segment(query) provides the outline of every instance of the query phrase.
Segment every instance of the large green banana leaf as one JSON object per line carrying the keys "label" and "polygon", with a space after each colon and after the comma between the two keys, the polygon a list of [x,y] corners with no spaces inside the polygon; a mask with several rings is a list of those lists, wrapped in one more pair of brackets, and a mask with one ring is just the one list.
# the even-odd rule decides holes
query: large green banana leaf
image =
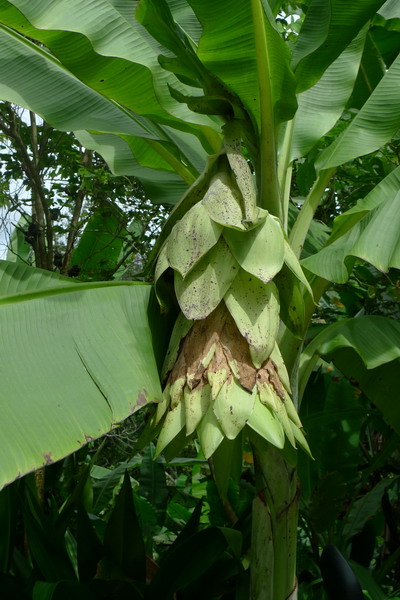
{"label": "large green banana leaf", "polygon": [[376,46],[373,41],[370,31],[366,37],[361,63],[357,78],[351,98],[348,106],[360,109],[368,98],[371,92],[376,86],[386,72],[386,65]]}
{"label": "large green banana leaf", "polygon": [[399,237],[400,225],[400,167],[397,167],[372,190],[366,197],[361,200],[351,209],[336,219],[332,234],[324,248],[317,253],[303,260],[302,265],[314,273],[331,281],[342,283],[346,282],[357,257],[369,262],[379,269],[386,272],[391,268],[400,268],[400,241]]}
{"label": "large green banana leaf", "polygon": [[327,68],[344,50],[368,21],[385,2],[385,0],[362,0],[362,2],[351,2],[344,0],[313,0],[310,4],[302,27],[293,51],[292,64],[295,70],[298,81],[298,91],[303,91],[315,84]]}
{"label": "large green banana leaf", "polygon": [[[120,175],[132,175],[139,178],[147,195],[154,202],[174,205],[188,188],[188,183],[174,171],[157,169],[139,164],[133,156],[130,143],[136,143],[137,139],[112,135],[105,133],[95,133],[82,130],[74,132],[77,138],[84,147],[98,152],[106,161],[113,173]],[[154,164],[159,164],[160,158],[157,152],[153,151],[151,155]],[[192,142],[196,144],[196,139],[192,136]]]}
{"label": "large green banana leaf", "polygon": [[29,109],[40,115],[55,128],[68,131],[84,128],[115,133],[122,133],[144,137],[153,137],[151,133],[139,123],[135,116],[123,111],[96,92],[83,84],[69,72],[52,56],[30,41],[5,26],[0,25],[0,50],[2,59],[0,63],[0,97]]}
{"label": "large green banana leaf", "polygon": [[[183,151],[161,128],[157,128],[149,121],[125,109],[84,84],[67,70],[53,57],[25,38],[5,26],[0,26],[0,51],[2,58],[0,62],[0,97],[20,105],[39,114],[53,127],[66,131],[87,129],[107,133],[111,140],[115,137],[115,144],[123,144],[119,136],[124,135],[126,160],[130,162],[132,174],[136,174],[134,168],[136,164],[139,176],[143,161],[151,162],[153,168],[162,173],[172,172],[175,178],[186,181],[186,186],[193,182],[201,165],[201,152],[204,160],[205,153],[192,135],[187,134],[182,147],[194,147],[189,158],[184,155]],[[195,159],[197,167],[192,164],[190,159]]]}
{"label": "large green banana leaf", "polygon": [[[87,3],[82,2],[82,14],[79,18],[68,2],[58,2],[56,7],[41,3],[17,3],[18,7],[5,0],[0,0],[0,51],[2,58],[0,65],[0,97],[34,111],[54,127],[63,130],[87,130],[108,134],[108,142],[96,145],[96,150],[103,151],[112,169],[116,153],[110,151],[110,146],[123,147],[122,161],[129,166],[129,174],[142,176],[142,171],[150,166],[157,171],[149,180],[158,179],[159,202],[172,202],[171,194],[163,193],[163,183],[180,182],[181,191],[193,182],[204,167],[206,152],[218,151],[220,146],[219,124],[211,118],[193,113],[186,105],[176,102],[169,93],[172,75],[161,69],[157,59],[158,49],[152,45],[146,32],[134,18],[126,21],[124,8],[127,3],[119,3],[118,9],[106,1],[95,3],[95,11],[98,15],[97,30],[93,28],[93,14],[86,13]],[[52,52],[53,56],[17,33],[18,31],[47,45]],[[51,27],[42,21],[51,17],[58,14]],[[69,31],[50,30],[61,26],[61,21]],[[190,88],[181,85],[181,89],[187,93]],[[163,106],[163,97],[167,98],[167,108]],[[18,8],[25,10],[25,17]],[[100,25],[106,21],[107,28]],[[128,4],[133,16],[132,5]],[[116,25],[111,30],[110,23]]]}
{"label": "large green banana leaf", "polygon": [[400,19],[400,6],[397,0],[386,0],[385,4],[382,6],[378,12],[378,14],[388,20],[395,19]]}
{"label": "large green banana leaf", "polygon": [[[258,79],[260,65],[257,60],[257,53],[255,45],[255,28],[259,25],[257,17],[252,11],[252,2],[239,2],[233,8],[231,0],[220,0],[216,2],[204,2],[200,0],[188,0],[204,29],[199,42],[198,55],[205,66],[222,80],[239,98],[256,122],[260,123],[260,105]],[[271,98],[276,119],[283,121],[290,119],[296,110],[295,85],[294,77],[289,65],[289,51],[275,27],[268,3],[263,3],[265,14],[264,18],[265,26],[263,32],[270,72]]]}
{"label": "large green banana leaf", "polygon": [[[359,68],[367,30],[363,29],[360,33],[336,60],[331,64],[317,83],[308,90],[298,95],[298,109],[295,116],[291,150],[291,160],[298,158],[308,152],[320,138],[332,128],[341,115],[352,92]],[[314,117],[318,110],[318,120]]]}
{"label": "large green banana leaf", "polygon": [[[134,4],[130,1],[126,0],[115,5],[107,0],[74,0],[74,4],[64,0],[14,0],[7,2],[3,1],[3,6],[9,9],[2,13],[2,21],[21,31],[21,19],[24,14],[23,31],[28,28],[27,34],[43,42],[63,64],[87,85],[138,114],[155,118],[160,122],[174,124],[179,118],[179,127],[185,127],[185,123],[209,124],[210,120],[191,111],[184,105],[177,103],[169,94],[168,84],[180,87],[183,93],[187,91],[187,87],[179,84],[174,77],[160,66],[156,56],[161,52],[154,39],[150,37],[134,17]],[[129,8],[131,17],[127,20],[125,12],[121,12],[120,6]]]}
{"label": "large green banana leaf", "polygon": [[331,361],[348,377],[352,379],[361,388],[364,393],[382,412],[385,420],[400,434],[400,413],[398,404],[399,396],[398,390],[400,358],[400,323],[386,317],[372,316],[364,316],[341,321],[325,328],[309,345],[304,352],[300,368],[300,387],[304,389],[307,378],[318,357]]}
{"label": "large green banana leaf", "polygon": [[146,404],[160,399],[159,377],[153,350],[148,313],[148,302],[152,286],[127,282],[117,284],[112,282],[80,284],[44,271],[5,261],[0,262],[0,326],[2,343],[0,349],[0,402],[2,413],[0,424],[0,487],[30,471],[60,459],[108,431],[118,423]]}
{"label": "large green banana leaf", "polygon": [[396,133],[400,126],[400,97],[399,90],[400,68],[400,55],[399,55],[377,85],[366,102],[350,124],[320,156],[316,166],[320,169],[325,169],[337,166],[362,155],[375,151],[390,140]]}

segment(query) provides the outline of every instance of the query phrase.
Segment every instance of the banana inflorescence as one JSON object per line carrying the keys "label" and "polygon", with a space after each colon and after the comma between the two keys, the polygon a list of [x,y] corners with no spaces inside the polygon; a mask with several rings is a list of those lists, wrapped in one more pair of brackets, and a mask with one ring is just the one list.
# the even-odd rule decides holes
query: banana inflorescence
{"label": "banana inflorescence", "polygon": [[256,205],[256,191],[251,171],[241,151],[240,137],[226,134],[224,151],[217,158],[198,199],[199,186],[195,185],[196,201],[175,224],[160,251],[155,271],[156,291],[161,290],[163,278],[168,270],[173,269],[175,294],[182,312],[177,319],[163,369],[165,385],[162,402],[158,404],[154,417],[154,424],[162,423],[157,446],[157,454],[178,439],[197,433],[205,456],[210,457],[225,438],[233,441],[243,429],[249,428],[278,448],[283,448],[286,437],[293,446],[299,445],[309,452],[300,421],[292,401],[288,374],[277,343],[280,318],[297,334],[301,329],[301,302],[296,302],[296,294],[305,287],[312,293],[300,265],[287,240],[279,220]]}

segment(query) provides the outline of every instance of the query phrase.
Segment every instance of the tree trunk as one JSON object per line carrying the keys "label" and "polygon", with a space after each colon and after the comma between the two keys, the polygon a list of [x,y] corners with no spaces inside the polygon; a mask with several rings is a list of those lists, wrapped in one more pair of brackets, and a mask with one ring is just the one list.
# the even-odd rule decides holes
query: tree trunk
{"label": "tree trunk", "polygon": [[253,504],[252,548],[251,573],[251,600],[297,600],[296,559],[297,525],[298,517],[299,487],[295,468],[289,465],[275,447],[270,445],[266,450],[253,449],[255,462],[256,484],[258,493]]}

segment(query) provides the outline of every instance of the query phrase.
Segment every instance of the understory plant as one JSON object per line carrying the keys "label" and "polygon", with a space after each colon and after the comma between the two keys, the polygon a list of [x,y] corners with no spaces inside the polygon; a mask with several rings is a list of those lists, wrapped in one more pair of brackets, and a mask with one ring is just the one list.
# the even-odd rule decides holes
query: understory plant
{"label": "understory plant", "polygon": [[[101,154],[115,173],[137,176],[153,202],[174,204],[140,282],[115,281],[80,283],[14,262],[1,261],[1,325],[5,341],[1,364],[3,417],[1,427],[2,484],[59,459],[100,435],[141,407],[156,401],[148,426],[149,435],[158,435],[157,452],[172,458],[195,435],[210,463],[221,498],[225,501],[228,483],[240,471],[243,444],[250,444],[254,458],[256,493],[254,497],[250,596],[252,600],[293,600],[297,597],[296,550],[300,490],[296,471],[300,452],[313,456],[298,412],[307,383],[321,356],[352,379],[398,433],[400,412],[393,400],[399,357],[400,324],[387,317],[358,315],[329,324],[320,319],[318,331],[309,329],[317,304],[333,283],[344,284],[359,262],[367,262],[384,272],[399,267],[399,168],[394,160],[359,190],[355,181],[349,210],[337,211],[340,196],[334,189],[343,164],[357,165],[364,154],[384,152],[389,143],[395,144],[400,124],[399,6],[391,0],[283,2],[269,0],[150,0],[109,2],[102,0],[0,0],[0,97],[39,113],[52,127],[73,131],[83,146]],[[326,227],[312,218],[332,194]],[[147,281],[154,271],[154,288]]]}

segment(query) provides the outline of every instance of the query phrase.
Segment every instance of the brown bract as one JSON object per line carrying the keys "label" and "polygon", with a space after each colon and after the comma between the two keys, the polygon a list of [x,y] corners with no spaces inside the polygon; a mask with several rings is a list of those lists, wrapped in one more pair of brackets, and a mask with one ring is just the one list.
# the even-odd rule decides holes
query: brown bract
{"label": "brown bract", "polygon": [[283,401],[285,401],[286,395],[285,390],[281,382],[278,372],[277,367],[274,362],[269,358],[262,366],[258,371],[257,376],[257,383],[260,384],[265,383],[269,383],[279,398]]}
{"label": "brown bract", "polygon": [[178,380],[186,379],[186,383],[191,391],[210,382],[209,374],[226,372],[226,379],[233,376],[236,380],[245,390],[252,392],[256,384],[269,383],[279,397],[283,400],[285,399],[285,392],[279,377],[276,365],[271,359],[267,359],[259,370],[254,366],[251,359],[248,343],[240,333],[234,321],[225,306],[221,305],[205,319],[195,322],[186,337],[182,340],[177,360],[168,377],[166,384],[172,385]]}

